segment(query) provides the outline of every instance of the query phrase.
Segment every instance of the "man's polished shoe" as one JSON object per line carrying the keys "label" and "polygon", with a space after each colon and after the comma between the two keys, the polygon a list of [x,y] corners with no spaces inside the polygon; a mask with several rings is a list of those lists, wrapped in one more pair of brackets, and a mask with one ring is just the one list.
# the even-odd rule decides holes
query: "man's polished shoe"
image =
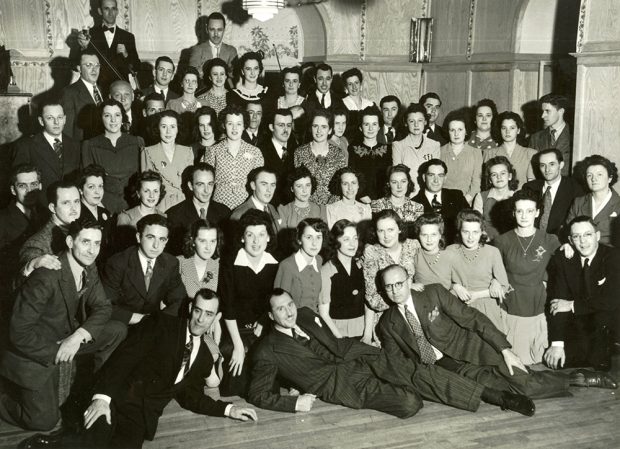
{"label": "man's polished shoe", "polygon": [[17,447],[19,449],[51,448],[57,448],[61,447],[62,443],[63,433],[59,431],[47,434],[39,433],[32,436],[21,441]]}
{"label": "man's polished shoe", "polygon": [[579,369],[572,372],[570,382],[573,385],[583,387],[591,387],[609,389],[617,389],[617,384],[613,378],[609,374],[599,371],[590,371],[586,369]]}
{"label": "man's polished shoe", "polygon": [[502,400],[503,404],[501,406],[501,410],[510,410],[530,417],[535,414],[535,404],[531,399],[526,396],[512,393],[507,391],[502,391]]}

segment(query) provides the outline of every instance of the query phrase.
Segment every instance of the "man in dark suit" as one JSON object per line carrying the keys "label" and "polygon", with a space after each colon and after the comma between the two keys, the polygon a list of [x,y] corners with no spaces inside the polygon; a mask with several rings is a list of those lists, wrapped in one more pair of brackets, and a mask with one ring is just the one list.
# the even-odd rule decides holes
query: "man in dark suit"
{"label": "man in dark suit", "polygon": [[104,288],[113,306],[112,319],[117,320],[129,326],[137,324],[146,316],[159,312],[162,307],[166,312],[175,315],[181,302],[187,295],[179,273],[179,266],[177,258],[164,252],[169,233],[169,226],[165,217],[157,214],[150,214],[137,221],[137,232],[136,237],[138,244],[112,256],[107,260],[102,276]]}
{"label": "man in dark suit", "polygon": [[[96,223],[75,221],[71,224],[66,241],[68,249],[59,256],[60,269],[41,268],[35,271],[18,291],[9,328],[11,348],[3,354],[0,364],[0,373],[9,386],[7,393],[0,393],[0,417],[11,424],[27,429],[48,430],[55,426],[60,417],[59,402],[59,378],[60,364],[73,362],[74,358],[89,354],[94,356],[94,370],[98,370],[125,336],[123,327],[114,322],[109,322],[111,307],[100,282],[95,263],[101,241],[101,229]],[[83,371],[84,366],[79,363],[76,376],[92,376],[92,372]]]}
{"label": "man in dark suit", "polygon": [[[307,308],[297,309],[290,295],[282,289],[275,289],[269,300],[270,308],[269,317],[274,323],[273,329],[260,341],[254,352],[252,375],[248,397],[249,402],[266,409],[291,412],[310,410],[316,397],[326,402],[333,403],[356,409],[367,408],[381,411],[402,418],[413,416],[422,406],[422,397],[470,411],[476,411],[481,400],[491,401],[493,397],[506,398],[502,406],[523,413],[532,402],[523,396],[509,393],[505,394],[448,371],[441,372],[439,367],[418,365],[414,362],[396,353],[391,354],[352,338],[337,339],[318,315]],[[279,394],[277,379],[284,380],[303,394],[298,396]]]}
{"label": "man in dark suit", "polygon": [[294,168],[293,163],[293,149],[289,144],[289,139],[291,135],[293,127],[293,113],[288,109],[277,109],[274,114],[272,122],[268,125],[271,132],[270,138],[259,140],[258,145],[263,155],[265,167],[273,171],[276,175],[278,180],[278,184],[271,203],[275,206],[282,204],[283,198],[283,190],[285,187],[287,176]]}
{"label": "man in dark suit", "polygon": [[421,165],[419,171],[422,175],[423,187],[413,199],[424,206],[424,213],[438,213],[443,217],[445,225],[445,237],[448,244],[454,242],[456,235],[456,215],[463,209],[469,207],[469,204],[461,191],[456,189],[444,189],[443,185],[447,171],[447,167],[445,163],[439,159],[431,159]]}
{"label": "man in dark suit", "polygon": [[[90,29],[88,33],[82,32],[78,34],[78,44],[82,50],[92,50],[99,56],[101,64],[101,73],[100,82],[103,89],[107,91],[111,83],[116,80],[131,80],[135,73],[140,67],[140,60],[137,53],[134,34],[117,27],[116,22],[118,13],[117,0],[101,0],[98,11],[102,18],[102,24]],[[79,49],[73,48],[69,57],[75,60]]]}
{"label": "man in dark suit", "polygon": [[225,17],[220,12],[215,12],[209,15],[207,22],[207,27],[208,41],[197,44],[190,48],[189,65],[195,67],[202,74],[204,64],[211,59],[218,58],[223,59],[231,70],[229,74],[229,80],[231,78],[233,62],[237,59],[237,51],[235,47],[229,44],[223,43],[224,32],[226,25]]}
{"label": "man in dark suit", "polygon": [[79,168],[80,162],[80,142],[73,139],[63,132],[67,120],[62,105],[57,100],[42,105],[38,120],[44,130],[26,139],[19,140],[16,144],[12,165],[29,164],[35,165],[40,171],[42,187],[46,189],[53,183],[60,180],[66,175],[71,174]]}
{"label": "man in dark suit", "polygon": [[165,104],[172,99],[179,98],[179,94],[173,91],[169,86],[174,77],[175,71],[175,66],[171,58],[167,56],[161,56],[156,59],[154,70],[153,68],[154,83],[143,89],[142,90],[142,100],[150,94],[157,93],[163,95]]}
{"label": "man in dark suit", "polygon": [[63,107],[66,118],[66,123],[64,131],[67,135],[78,141],[92,137],[97,134],[97,128],[96,124],[101,119],[96,116],[96,106],[103,101],[103,95],[101,90],[97,83],[99,76],[101,67],[99,58],[94,52],[87,50],[81,53],[78,66],[80,77],[76,82],[64,88],[62,92],[61,103]]}
{"label": "man in dark suit", "polygon": [[254,146],[257,146],[259,141],[263,139],[263,132],[261,125],[263,114],[263,107],[261,103],[257,102],[247,102],[246,109],[249,119],[249,124],[243,132],[242,135],[242,140]]}
{"label": "man in dark suit", "polygon": [[573,178],[561,175],[565,164],[561,150],[553,148],[546,148],[537,154],[539,169],[544,179],[530,181],[523,185],[523,189],[528,189],[540,195],[542,208],[536,223],[538,228],[552,234],[560,236],[569,210],[574,198],[584,194],[583,190],[579,183]]}
{"label": "man in dark suit", "polygon": [[407,132],[400,118],[400,111],[401,103],[397,96],[389,95],[380,99],[380,107],[383,119],[383,127],[380,128],[377,137],[377,142],[380,144],[391,144],[392,142],[401,140],[406,137]]}
{"label": "man in dark suit", "polygon": [[545,129],[538,131],[530,136],[529,147],[539,150],[544,150],[550,148],[555,148],[559,150],[565,163],[560,174],[564,176],[570,176],[573,164],[572,155],[572,139],[569,125],[565,122],[564,117],[565,112],[569,106],[567,97],[551,93],[541,97],[539,101],[542,111],[542,118],[544,123]]}
{"label": "man in dark suit", "polygon": [[123,131],[137,136],[142,128],[142,106],[140,100],[135,100],[134,92],[131,86],[127,81],[122,80],[118,80],[111,83],[109,90],[109,97],[120,102],[125,112],[126,120],[123,124]]}
{"label": "man in dark suit", "polygon": [[[63,447],[141,448],[145,440],[154,440],[159,418],[167,404],[174,399],[184,408],[198,414],[233,418],[240,421],[257,420],[255,409],[236,406],[231,403],[215,400],[204,394],[204,379],[210,374],[214,361],[202,337],[220,316],[218,312],[219,301],[213,290],[201,289],[190,304],[190,317],[175,317],[163,314],[156,314],[143,321],[118,348],[98,375],[91,403],[83,414],[86,431],[79,435],[67,435],[58,442]],[[38,443],[52,443],[53,436],[38,435]]]}
{"label": "man in dark suit", "polygon": [[66,181],[60,181],[47,188],[48,206],[51,216],[47,223],[24,243],[19,253],[18,265],[22,275],[27,277],[36,269],[42,267],[52,270],[57,270],[61,268],[60,260],[56,254],[65,249],[65,240],[69,225],[80,217],[81,209],[81,202],[78,188],[73,183]]}
{"label": "man in dark suit", "polygon": [[576,253],[568,260],[561,251],[553,257],[551,264],[548,295],[550,299],[549,336],[551,343],[544,356],[545,362],[553,368],[577,366],[592,366],[604,369],[610,366],[610,351],[618,352],[620,341],[620,254],[617,249],[599,244],[600,234],[590,217],[580,215],[569,223],[569,239]]}
{"label": "man in dark suit", "polygon": [[329,110],[333,112],[336,109],[346,109],[342,100],[331,88],[333,77],[333,72],[332,67],[325,63],[321,63],[316,68],[316,72],[314,78],[316,89],[308,94],[302,105],[307,118],[311,118],[315,110],[320,108]]}
{"label": "man in dark suit", "polygon": [[181,255],[185,233],[197,219],[206,219],[211,224],[218,226],[222,229],[224,224],[231,212],[227,206],[212,200],[212,195],[215,188],[215,171],[212,166],[204,162],[200,162],[193,165],[189,171],[187,185],[193,196],[170,208],[166,212],[170,227],[169,252],[174,255]]}
{"label": "man in dark suit", "polygon": [[[611,383],[606,387],[615,388],[613,381],[603,373],[589,372],[577,372],[570,375],[545,371],[528,371],[519,358],[512,352],[504,334],[498,330],[486,316],[477,310],[466,305],[439,284],[426,285],[423,291],[411,290],[411,281],[404,267],[392,264],[381,272],[382,285],[387,296],[393,305],[381,317],[377,330],[384,348],[389,355],[405,356],[418,364],[438,367],[438,376],[446,371],[458,374],[491,389],[539,398],[565,396],[569,385],[588,386],[604,386],[595,384],[600,378]],[[534,413],[533,403],[529,412]]]}
{"label": "man in dark suit", "polygon": [[448,134],[437,122],[442,102],[439,96],[434,92],[428,92],[419,98],[419,104],[422,104],[426,109],[429,116],[429,121],[426,128],[425,135],[430,138],[439,142],[442,147],[449,142],[449,138]]}

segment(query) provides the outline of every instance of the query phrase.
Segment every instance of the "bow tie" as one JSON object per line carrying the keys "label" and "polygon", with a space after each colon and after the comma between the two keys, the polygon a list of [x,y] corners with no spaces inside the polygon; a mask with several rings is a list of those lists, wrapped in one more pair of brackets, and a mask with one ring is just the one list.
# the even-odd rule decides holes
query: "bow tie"
{"label": "bow tie", "polygon": [[114,33],[115,29],[115,26],[109,27],[105,25],[103,25],[102,28],[104,32],[110,31],[108,32]]}

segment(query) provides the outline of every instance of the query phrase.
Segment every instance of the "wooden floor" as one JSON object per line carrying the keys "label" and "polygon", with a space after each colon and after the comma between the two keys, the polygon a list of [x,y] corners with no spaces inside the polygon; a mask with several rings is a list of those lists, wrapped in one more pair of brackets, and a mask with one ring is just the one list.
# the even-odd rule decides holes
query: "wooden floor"
{"label": "wooden floor", "polygon": [[[155,441],[144,444],[144,449],[175,448],[284,449],[371,448],[509,448],[620,448],[620,391],[571,387],[572,397],[536,401],[537,410],[535,417],[529,418],[485,404],[475,414],[428,402],[416,416],[403,420],[381,413],[367,410],[353,410],[317,401],[310,413],[290,414],[258,410],[259,421],[243,423],[228,419],[199,416],[180,408],[176,402],[170,403],[161,419]],[[13,448],[24,438],[32,434],[0,422],[0,448]],[[246,402],[236,398],[235,403],[240,405]]]}

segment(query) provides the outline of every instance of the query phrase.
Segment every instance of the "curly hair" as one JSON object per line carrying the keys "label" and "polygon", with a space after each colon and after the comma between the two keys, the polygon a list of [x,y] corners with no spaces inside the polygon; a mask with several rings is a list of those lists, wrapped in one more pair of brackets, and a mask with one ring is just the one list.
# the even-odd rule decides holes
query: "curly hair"
{"label": "curly hair", "polygon": [[237,228],[236,250],[243,248],[243,240],[246,229],[250,226],[265,226],[270,239],[267,245],[267,252],[275,245],[276,237],[272,224],[272,219],[268,213],[257,209],[250,209],[242,215],[238,223]]}
{"label": "curly hair", "polygon": [[132,197],[139,205],[140,201],[139,192],[144,182],[160,182],[160,195],[157,204],[165,197],[165,187],[161,176],[158,172],[151,170],[145,170],[145,171],[138,173],[134,180],[132,187]]}
{"label": "curly hair", "polygon": [[239,105],[235,103],[229,103],[218,115],[219,125],[224,133],[226,128],[225,129],[226,120],[228,115],[237,115],[242,117],[244,122],[243,127],[245,128],[250,121],[249,114],[246,109]]}
{"label": "curly hair", "polygon": [[348,173],[352,174],[357,178],[359,187],[357,197],[361,195],[363,191],[365,183],[364,177],[362,173],[348,166],[346,166],[337,170],[332,177],[329,183],[328,188],[329,192],[333,195],[340,197],[343,195],[341,184],[343,175]]}
{"label": "curly hair", "polygon": [[305,218],[299,222],[296,228],[296,237],[293,243],[293,248],[297,251],[302,247],[301,240],[304,232],[307,227],[311,228],[315,231],[321,233],[323,237],[322,246],[321,251],[327,244],[329,230],[327,225],[322,219],[318,218]]}
{"label": "curly hair", "polygon": [[501,132],[502,123],[506,120],[513,120],[519,130],[517,137],[517,142],[524,137],[525,131],[525,126],[523,121],[519,114],[511,111],[504,111],[497,116],[496,123]]}
{"label": "curly hair", "polygon": [[341,219],[334,223],[329,233],[327,246],[325,248],[325,260],[335,261],[337,259],[338,251],[341,245],[338,239],[344,235],[345,229],[350,228],[355,229],[358,236],[358,247],[353,259],[359,259],[363,255],[364,246],[359,238],[359,232],[357,224],[345,219]]}
{"label": "curly hair", "polygon": [[442,216],[436,213],[427,213],[420,216],[414,223],[414,232],[419,241],[419,236],[422,226],[427,225],[437,225],[441,236],[439,243],[439,249],[445,249],[445,237],[444,233],[445,229],[445,223]]}
{"label": "curly hair", "polygon": [[514,167],[508,158],[504,156],[497,156],[490,159],[484,163],[482,185],[483,183],[483,190],[488,190],[493,187],[490,171],[493,166],[499,165],[503,165],[507,168],[508,173],[512,175],[512,179],[510,179],[508,183],[508,187],[511,191],[515,191],[519,185],[519,181],[516,176],[516,171]]}
{"label": "curly hair", "polygon": [[211,258],[215,260],[219,259],[220,255],[220,249],[223,242],[223,233],[219,227],[205,219],[197,219],[190,227],[185,234],[182,251],[184,257],[189,258],[195,254],[195,242],[200,230],[216,230],[217,242],[215,250]]}
{"label": "curly hair", "polygon": [[396,223],[399,230],[399,242],[404,242],[407,238],[407,227],[405,223],[402,219],[394,210],[390,209],[385,209],[376,214],[374,221],[375,239],[376,237],[376,231],[379,221],[386,219],[393,219]]}
{"label": "curly hair", "polygon": [[410,171],[409,167],[403,164],[399,164],[388,167],[386,171],[386,177],[387,179],[385,187],[385,194],[388,198],[391,194],[391,190],[390,181],[391,176],[396,173],[401,173],[405,174],[408,183],[406,192],[405,194],[408,198],[415,188],[415,183],[411,177]]}
{"label": "curly hair", "polygon": [[305,165],[302,165],[295,168],[294,171],[290,172],[287,177],[286,190],[287,200],[292,201],[295,199],[293,189],[296,182],[301,179],[305,178],[309,178],[311,182],[311,194],[314,193],[317,187],[317,183],[316,179]]}
{"label": "curly hair", "polygon": [[472,209],[462,209],[457,215],[456,226],[457,232],[456,239],[457,243],[463,244],[462,238],[460,232],[463,224],[467,222],[478,223],[480,224],[481,232],[481,236],[479,242],[480,246],[484,246],[488,238],[485,231],[486,229],[483,215],[479,211]]}
{"label": "curly hair", "polygon": [[105,185],[106,176],[106,172],[104,168],[100,165],[93,163],[83,168],[79,173],[79,178],[77,184],[78,188],[83,189],[88,177],[101,177]]}
{"label": "curly hair", "polygon": [[618,180],[618,169],[615,163],[604,157],[600,155],[597,154],[586,157],[582,162],[584,169],[584,173],[586,173],[588,168],[592,166],[599,165],[605,168],[610,179],[610,187],[614,185]]}

